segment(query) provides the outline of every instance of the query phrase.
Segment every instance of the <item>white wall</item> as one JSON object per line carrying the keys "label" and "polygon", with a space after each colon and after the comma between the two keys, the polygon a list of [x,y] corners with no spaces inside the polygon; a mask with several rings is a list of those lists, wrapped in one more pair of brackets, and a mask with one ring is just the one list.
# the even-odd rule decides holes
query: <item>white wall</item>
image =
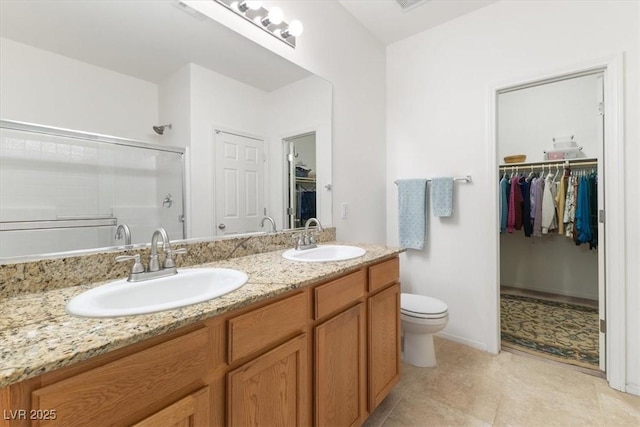
{"label": "white wall", "polygon": [[[169,221],[166,226],[171,236],[182,237],[174,208],[157,211],[165,193],[170,192],[178,198],[181,190],[173,178],[167,178],[162,188],[156,188],[159,162],[154,154],[144,150],[122,147],[114,151],[111,146],[77,142],[63,138],[30,135],[28,145],[22,144],[22,158],[35,157],[26,176],[23,162],[15,167],[4,167],[0,198],[4,199],[3,207],[22,211],[22,219],[37,219],[28,216],[40,212],[48,220],[60,215],[113,215],[131,227],[133,243],[148,242],[160,216]],[[2,57],[0,64],[0,118],[153,142],[164,142],[151,128],[158,123],[158,85],[3,38],[0,42]],[[4,234],[2,257],[110,246],[116,243],[113,239],[114,228],[76,230],[29,232],[37,241],[26,239],[21,233]],[[164,160],[172,154],[160,154]]]}
{"label": "white wall", "polygon": [[449,304],[450,320],[445,333],[451,337],[483,349],[498,348],[496,295],[497,267],[495,207],[487,204],[497,191],[496,172],[487,167],[493,142],[489,136],[489,88],[515,82],[625,52],[625,177],[627,193],[626,215],[627,334],[627,390],[640,392],[640,315],[637,309],[640,293],[640,274],[637,261],[640,257],[640,230],[637,219],[639,204],[637,195],[639,147],[639,35],[640,14],[638,2],[573,1],[523,2],[496,3],[390,46],[387,52],[387,140],[387,234],[390,245],[398,242],[396,190],[392,180],[407,177],[472,174],[474,183],[456,185],[456,216],[449,220],[429,219],[428,244],[423,252],[410,251],[401,258],[403,289],[441,298]]}
{"label": "white wall", "polygon": [[332,225],[332,191],[327,189],[325,185],[332,184],[331,175],[332,169],[331,160],[332,86],[326,81],[314,75],[268,93],[267,97],[266,124],[269,137],[269,176],[271,181],[269,211],[274,218],[279,230],[285,223],[284,213],[285,193],[285,170],[283,162],[286,154],[283,139],[309,132],[315,131],[315,149],[313,160],[314,168],[318,164],[317,173],[317,215],[324,227]]}
{"label": "white wall", "polygon": [[219,74],[195,64],[189,64],[190,74],[190,109],[191,113],[190,124],[191,131],[189,148],[190,154],[190,209],[191,237],[205,237],[215,235],[214,209],[215,197],[214,128],[265,138],[264,112],[266,92]]}
{"label": "white wall", "polygon": [[[298,19],[304,23],[304,33],[297,39],[297,47],[293,49],[256,27],[248,24],[241,18],[222,10],[214,15],[218,21],[252,40],[331,82],[333,86],[332,153],[333,215],[338,240],[385,243],[385,210],[380,207],[386,204],[384,188],[387,180],[385,174],[386,163],[385,142],[385,48],[357,20],[336,1],[298,1],[274,0],[268,4],[281,6],[287,20]],[[349,216],[345,219],[340,218],[339,208],[342,202],[349,203]]]}
{"label": "white wall", "polygon": [[3,38],[0,41],[2,56],[0,63],[0,85],[2,92],[0,99],[0,114],[3,119],[14,120],[147,141],[154,141],[156,136],[151,127],[157,123],[158,112],[158,92],[155,84],[108,70]]}
{"label": "white wall", "polygon": [[597,158],[601,149],[599,145],[603,139],[598,134],[598,121],[602,122],[598,107],[598,85],[602,84],[597,75],[590,75],[502,93],[498,97],[498,158],[501,164],[505,156],[520,154],[527,154],[526,162],[536,162],[545,161],[544,152],[554,149],[553,138],[575,136],[574,141],[582,149],[579,157]]}

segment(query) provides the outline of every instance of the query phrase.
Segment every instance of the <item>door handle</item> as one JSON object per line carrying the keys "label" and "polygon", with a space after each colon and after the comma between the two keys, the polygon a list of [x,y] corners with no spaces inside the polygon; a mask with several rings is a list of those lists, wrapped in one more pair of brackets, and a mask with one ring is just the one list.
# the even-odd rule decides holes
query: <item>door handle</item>
{"label": "door handle", "polygon": [[220,230],[224,230],[226,227],[227,226],[223,223],[220,223],[218,226],[218,227]]}

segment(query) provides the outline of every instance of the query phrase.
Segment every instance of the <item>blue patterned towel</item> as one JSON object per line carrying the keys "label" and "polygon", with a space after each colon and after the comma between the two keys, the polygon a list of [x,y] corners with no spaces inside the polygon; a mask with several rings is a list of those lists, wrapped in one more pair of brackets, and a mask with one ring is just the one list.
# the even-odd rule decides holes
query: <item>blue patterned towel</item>
{"label": "blue patterned towel", "polygon": [[420,250],[424,248],[425,237],[426,233],[426,195],[427,179],[407,179],[397,181],[398,189],[399,229],[399,242],[401,247]]}
{"label": "blue patterned towel", "polygon": [[431,181],[431,202],[433,215],[437,217],[450,217],[453,213],[453,201],[454,179],[450,177],[443,177],[441,178],[433,178]]}

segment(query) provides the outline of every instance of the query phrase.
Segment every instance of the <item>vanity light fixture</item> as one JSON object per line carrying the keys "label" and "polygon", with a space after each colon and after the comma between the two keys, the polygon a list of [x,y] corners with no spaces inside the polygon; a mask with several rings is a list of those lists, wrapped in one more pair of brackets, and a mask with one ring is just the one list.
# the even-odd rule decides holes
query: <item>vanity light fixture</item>
{"label": "vanity light fixture", "polygon": [[301,22],[293,19],[290,23],[284,22],[284,14],[281,8],[275,6],[270,9],[263,7],[261,1],[239,0],[212,0],[225,7],[280,40],[295,48],[296,46],[296,38],[302,34],[303,30],[303,26]]}

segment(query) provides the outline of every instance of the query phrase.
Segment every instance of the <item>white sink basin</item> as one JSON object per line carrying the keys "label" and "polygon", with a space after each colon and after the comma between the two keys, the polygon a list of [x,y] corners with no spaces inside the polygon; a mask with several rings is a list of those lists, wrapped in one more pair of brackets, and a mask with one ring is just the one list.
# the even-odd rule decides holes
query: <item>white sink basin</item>
{"label": "white sink basin", "polygon": [[129,282],[125,279],[118,280],[87,291],[71,299],[66,306],[67,312],[74,315],[89,317],[115,317],[156,312],[186,306],[215,298],[239,288],[247,282],[248,277],[243,271],[221,268],[197,268],[178,271],[176,275],[138,282]]}
{"label": "white sink basin", "polygon": [[283,253],[284,258],[295,261],[308,262],[326,262],[347,260],[360,257],[366,254],[366,250],[358,247],[343,245],[321,245],[312,249],[301,250],[291,249]]}

